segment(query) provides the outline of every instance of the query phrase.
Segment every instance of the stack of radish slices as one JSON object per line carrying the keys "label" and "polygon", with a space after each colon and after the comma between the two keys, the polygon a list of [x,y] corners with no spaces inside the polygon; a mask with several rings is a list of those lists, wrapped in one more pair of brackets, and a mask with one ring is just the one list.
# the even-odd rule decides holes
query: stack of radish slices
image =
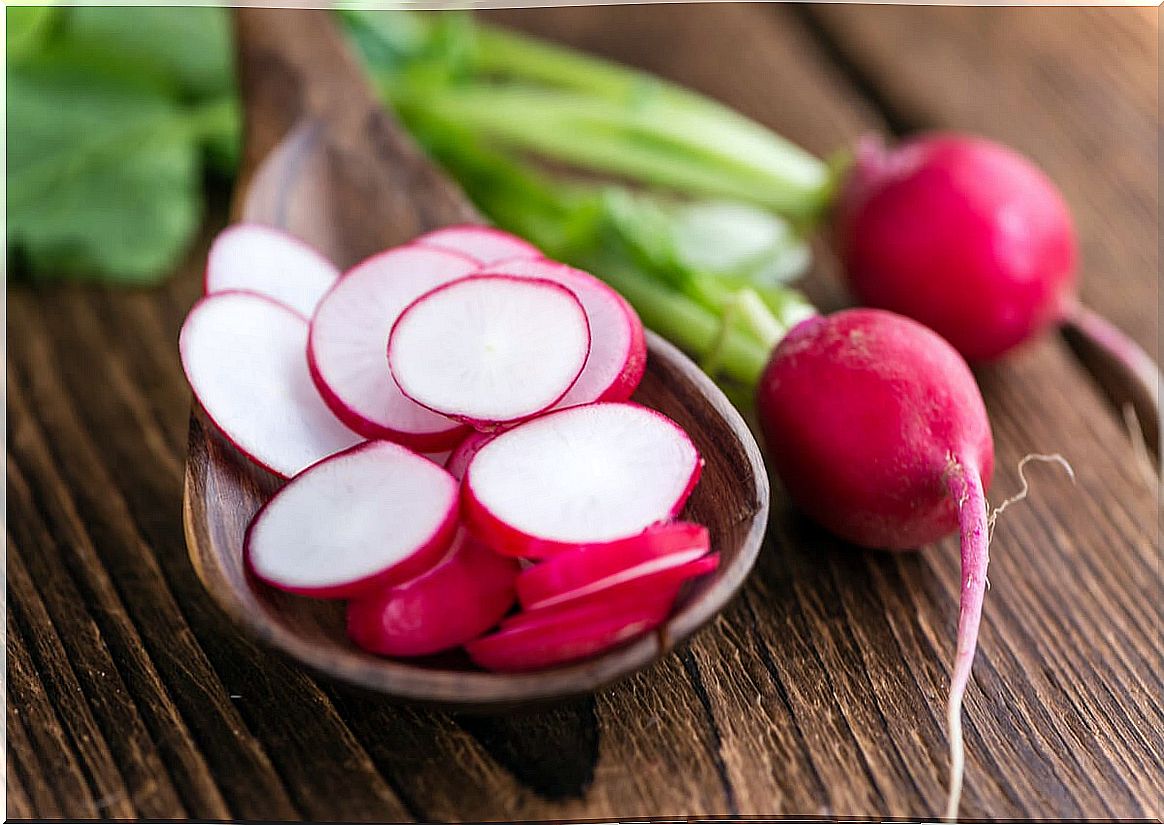
{"label": "stack of radish slices", "polygon": [[705,527],[674,521],[698,480],[703,462],[684,430],[662,414],[628,401],[644,374],[646,355],[642,324],[622,297],[589,274],[546,259],[523,240],[482,226],[449,227],[376,255],[342,274],[314,249],[272,228],[244,223],[225,230],[211,247],[204,296],[192,309],[181,331],[180,350],[187,377],[207,417],[249,460],[290,481],[254,516],[243,549],[252,574],[273,587],[311,598],[346,599],[348,636],[363,649],[386,656],[417,657],[463,647],[478,666],[497,671],[531,670],[573,661],[619,645],[664,623],[684,585],[717,567]]}

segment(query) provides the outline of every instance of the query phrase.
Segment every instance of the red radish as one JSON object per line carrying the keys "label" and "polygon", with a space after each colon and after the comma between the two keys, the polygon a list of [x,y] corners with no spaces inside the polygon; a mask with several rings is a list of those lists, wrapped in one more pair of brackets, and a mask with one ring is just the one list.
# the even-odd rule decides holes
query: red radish
{"label": "red radish", "polygon": [[475,663],[488,670],[514,672],[536,670],[585,658],[628,641],[660,625],[666,620],[671,608],[670,601],[661,598],[644,600],[617,608],[595,609],[596,605],[585,605],[571,611],[564,611],[549,619],[513,623],[495,633],[467,643],[465,648]]}
{"label": "red radish", "polygon": [[850,284],[863,303],[907,315],[937,331],[969,360],[994,359],[1075,311],[1076,237],[1069,209],[1053,183],[1025,157],[999,144],[962,134],[923,135],[888,151],[878,141],[866,140],[859,145],[856,162],[838,207],[839,248]]}
{"label": "red radish", "polygon": [[489,264],[508,259],[523,258],[542,258],[542,253],[535,246],[511,234],[495,228],[477,225],[457,225],[442,228],[420,236],[413,242],[424,246],[457,252],[482,264]]}
{"label": "red radish", "polygon": [[635,536],[654,523],[671,519],[680,511],[699,478],[703,463],[693,443],[677,424],[654,410],[626,402],[592,404],[555,411],[501,433],[482,447],[470,463],[462,485],[462,513],[468,527],[496,551],[520,557],[544,558],[583,544],[599,544]]}
{"label": "red radish", "polygon": [[248,458],[276,475],[288,477],[320,459],[362,440],[333,417],[313,388],[304,355],[308,331],[307,321],[290,309],[268,297],[248,292],[222,292],[202,298],[190,311],[180,332],[179,349],[185,374],[200,405],[219,430]]}
{"label": "red radish", "polygon": [[960,529],[962,576],[957,649],[948,702],[951,772],[948,817],[956,814],[961,788],[964,755],[961,734],[961,708],[977,642],[988,564],[988,516],[985,494],[993,469],[993,442],[984,404],[969,368],[955,350],[938,335],[912,320],[882,310],[858,309],[806,320],[793,329],[776,348],[757,389],[759,414],[772,461],[792,497],[811,516],[839,536],[866,547],[904,550],[933,542],[955,529]]}
{"label": "red radish", "polygon": [[553,261],[526,258],[506,261],[484,268],[481,272],[500,273],[515,276],[547,279],[560,284],[575,294],[585,310],[591,331],[591,350],[584,369],[575,384],[556,406],[564,407],[599,401],[621,401],[629,399],[642,379],[646,365],[646,345],[641,321],[625,299],[599,279],[587,273]]}
{"label": "red radish", "polygon": [[451,544],[457,528],[457,483],[446,471],[402,446],[383,441],[366,442],[317,463],[295,477],[260,509],[248,528],[243,550],[250,570],[262,581],[285,591],[320,598],[352,598],[416,577],[439,560]]}
{"label": "red radish", "polygon": [[432,411],[467,423],[478,429],[489,429],[536,415],[557,403],[577,380],[585,364],[590,347],[590,332],[584,309],[573,293],[555,282],[502,275],[472,276],[438,287],[417,299],[400,314],[388,338],[387,357],[392,376],[405,396]]}
{"label": "red radish", "polygon": [[465,276],[477,267],[473,261],[451,252],[406,245],[375,255],[349,271],[323,299],[312,320],[308,350],[311,374],[325,402],[344,423],[366,437],[390,439],[420,451],[437,452],[452,448],[465,434],[467,428],[418,405],[404,396],[392,379],[385,361],[385,349],[391,328],[403,310],[419,296],[440,285]]}
{"label": "red radish", "polygon": [[488,433],[473,431],[450,453],[444,465],[446,470],[452,474],[458,481],[462,480],[468,466],[476,452],[486,443],[494,437],[494,433]]}
{"label": "red radish", "polygon": [[204,284],[206,294],[228,291],[244,290],[266,295],[309,319],[320,299],[339,277],[338,269],[308,244],[282,231],[261,224],[243,223],[229,226],[217,236],[209,251]]}
{"label": "red radish", "polygon": [[517,581],[518,598],[525,609],[530,610],[546,607],[603,590],[657,571],[681,565],[706,554],[710,548],[708,530],[700,524],[678,522],[651,526],[639,535],[618,541],[592,546],[583,546],[559,554],[522,572]]}
{"label": "red radish", "polygon": [[463,530],[444,559],[414,579],[351,602],[347,611],[348,636],[360,647],[377,654],[405,657],[428,655],[459,646],[477,637],[495,625],[515,602],[514,581],[519,569],[517,561],[494,553]]}
{"label": "red radish", "polygon": [[500,628],[505,629],[516,624],[545,620],[585,606],[590,606],[600,613],[659,599],[671,606],[685,583],[714,571],[719,565],[719,554],[710,554],[691,559],[690,554],[675,554],[688,556],[686,561],[643,572],[636,577],[605,585],[598,589],[585,588],[566,594],[563,598],[538,604],[502,620]]}

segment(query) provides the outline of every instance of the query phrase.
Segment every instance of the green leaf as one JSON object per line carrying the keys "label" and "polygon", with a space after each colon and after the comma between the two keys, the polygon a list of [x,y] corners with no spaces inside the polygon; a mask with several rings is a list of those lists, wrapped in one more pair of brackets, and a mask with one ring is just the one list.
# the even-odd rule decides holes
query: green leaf
{"label": "green leaf", "polygon": [[70,67],[64,58],[9,69],[7,85],[8,147],[8,246],[19,250],[34,276],[81,275],[134,283],[154,282],[174,265],[195,233],[202,208],[198,142],[188,116],[164,95],[95,74],[86,67]]}
{"label": "green leaf", "polygon": [[227,8],[172,6],[149,7],[139,6],[103,7],[82,5],[70,8],[67,15],[65,37],[70,44],[100,49],[136,65],[140,72],[164,76],[183,92],[198,96],[219,95],[233,88],[231,36]]}
{"label": "green leaf", "polygon": [[61,8],[53,6],[24,6],[5,8],[6,24],[6,56],[9,66],[37,52],[48,38],[55,22],[59,19]]}

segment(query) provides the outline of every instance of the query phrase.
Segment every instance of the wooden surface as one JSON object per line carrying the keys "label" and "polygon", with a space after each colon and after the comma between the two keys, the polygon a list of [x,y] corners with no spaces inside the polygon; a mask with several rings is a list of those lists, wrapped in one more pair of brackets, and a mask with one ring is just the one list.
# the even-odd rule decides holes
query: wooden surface
{"label": "wooden surface", "polygon": [[[723,618],[685,649],[607,692],[521,716],[459,717],[392,704],[311,676],[244,639],[206,596],[185,555],[180,506],[189,398],[176,358],[176,328],[198,292],[203,244],[165,287],[148,293],[77,286],[8,290],[8,815],[19,816],[392,820],[726,815],[933,816],[941,804],[946,766],[941,712],[956,618],[957,552],[950,540],[912,556],[856,552],[791,513],[775,485],[769,539],[748,585]],[[1085,250],[1084,297],[1158,352],[1157,23],[1146,10],[719,6],[505,11],[499,18],[650,68],[726,101],[817,151],[828,152],[868,128],[968,127],[1019,145],[1060,180],[1078,217]],[[966,818],[1160,818],[1164,799],[1159,508],[1137,465],[1120,421],[1062,340],[1054,336],[979,374],[999,448],[994,501],[1017,490],[1016,461],[1027,451],[1061,450],[1077,468],[1075,487],[1050,468],[1032,468],[1033,496],[999,521],[975,680],[967,696]],[[826,305],[841,301],[829,260],[823,258],[810,287]]]}

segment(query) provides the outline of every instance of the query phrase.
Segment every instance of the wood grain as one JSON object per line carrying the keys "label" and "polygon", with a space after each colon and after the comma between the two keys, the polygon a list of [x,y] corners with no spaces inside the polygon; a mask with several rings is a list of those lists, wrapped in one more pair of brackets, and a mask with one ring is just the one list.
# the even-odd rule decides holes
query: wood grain
{"label": "wood grain", "polygon": [[[796,516],[776,492],[768,542],[741,598],[681,655],[589,699],[521,716],[467,718],[371,700],[361,691],[321,683],[242,638],[206,595],[186,559],[179,506],[189,398],[175,354],[178,325],[199,289],[206,237],[171,282],[150,293],[74,286],[8,289],[8,547],[29,575],[9,578],[9,815],[81,817],[112,791],[128,793],[117,810],[157,811],[133,795],[148,785],[115,738],[120,694],[136,708],[159,783],[179,796],[170,814],[208,818],[370,820],[504,820],[755,814],[933,817],[940,804],[946,764],[941,709],[956,617],[957,551],[949,541],[912,557],[855,552]],[[1048,468],[1031,468],[1032,500],[1009,510],[998,526],[980,653],[967,703],[967,818],[1160,818],[1164,764],[1158,504],[1137,473],[1120,426],[1066,347],[1053,338],[979,375],[995,427],[1000,464],[992,495],[996,501],[1019,487],[1014,465],[1027,450],[1062,450],[1076,465],[1076,487]],[[890,83],[874,73],[855,79],[849,68],[862,55],[786,6],[718,5],[505,12],[504,20],[643,65],[715,95],[821,152],[867,129],[885,127]],[[1060,142],[1081,123],[1004,94],[989,76],[991,60],[1036,74],[1042,53],[1002,41],[952,77],[942,62],[927,63],[928,98],[974,98],[998,130],[1022,119]],[[1131,70],[1087,33],[1104,16],[1135,12],[1056,9],[1054,25],[1078,38],[1079,65],[1112,77]],[[1138,169],[1156,169],[1155,149],[1110,146],[1108,136],[1071,173],[1083,192],[1102,190],[1124,150]],[[104,654],[72,659],[96,626],[114,669],[77,679],[75,699],[50,682],[65,668],[41,636],[54,633],[71,670]],[[1115,197],[1102,221],[1112,252],[1147,242],[1131,203]],[[1151,342],[1159,323],[1146,299],[1134,308],[1092,291],[1087,299]],[[967,29],[938,14],[924,29],[928,52],[974,53]],[[812,293],[830,305],[844,300],[825,263],[812,279]],[[1147,257],[1114,268],[1156,289]],[[910,8],[894,20],[904,30],[924,11]],[[936,110],[929,125],[967,125]],[[1127,77],[1109,86],[1112,96],[1129,95]],[[225,219],[221,196],[206,236]],[[960,20],[1004,10],[964,9]],[[96,729],[105,749],[79,734]],[[1101,102],[1101,114],[1131,103]]]}

